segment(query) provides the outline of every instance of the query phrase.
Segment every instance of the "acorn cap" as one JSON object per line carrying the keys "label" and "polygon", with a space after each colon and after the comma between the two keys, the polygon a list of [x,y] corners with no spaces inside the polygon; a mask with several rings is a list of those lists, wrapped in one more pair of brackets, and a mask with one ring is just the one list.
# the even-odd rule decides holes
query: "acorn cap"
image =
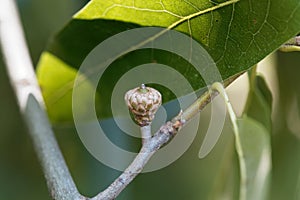
{"label": "acorn cap", "polygon": [[128,107],[130,112],[133,117],[135,122],[140,126],[145,126],[150,125],[153,119],[155,114],[160,106],[162,101],[162,98],[160,92],[150,87],[146,87],[143,83],[141,86],[128,91],[125,95],[125,101]]}

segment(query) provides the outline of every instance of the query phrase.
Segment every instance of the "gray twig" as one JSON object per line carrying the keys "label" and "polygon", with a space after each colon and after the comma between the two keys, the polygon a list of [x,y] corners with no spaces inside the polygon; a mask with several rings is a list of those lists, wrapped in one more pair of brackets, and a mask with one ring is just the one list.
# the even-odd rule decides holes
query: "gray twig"
{"label": "gray twig", "polygon": [[284,52],[291,52],[298,51],[299,53],[300,49],[300,36],[295,36],[297,37],[294,37],[281,46],[279,49],[280,50]]}
{"label": "gray twig", "polygon": [[[150,126],[141,127],[142,136],[148,138],[143,143],[143,145],[138,155],[126,170],[106,189],[90,200],[112,200],[116,198],[120,193],[143,169],[147,163],[154,153],[158,151],[162,146],[170,141],[186,123],[187,123],[198,113],[207,105],[212,101],[212,99],[218,95],[218,91],[214,90],[215,91],[208,91],[199,98],[190,106],[186,110],[181,112],[175,117],[170,121],[164,124],[153,136],[149,138],[150,134]],[[228,86],[231,83],[239,77],[243,73],[240,73],[228,79],[223,83],[224,87]]]}
{"label": "gray twig", "polygon": [[14,0],[2,0],[0,4],[0,39],[2,51],[10,80],[15,91],[21,114],[22,114],[27,126],[37,154],[43,169],[51,196],[55,199],[70,200],[85,199],[78,192],[61,153],[47,117],[42,96],[35,74],[29,53],[27,48],[18,14],[17,8]]}

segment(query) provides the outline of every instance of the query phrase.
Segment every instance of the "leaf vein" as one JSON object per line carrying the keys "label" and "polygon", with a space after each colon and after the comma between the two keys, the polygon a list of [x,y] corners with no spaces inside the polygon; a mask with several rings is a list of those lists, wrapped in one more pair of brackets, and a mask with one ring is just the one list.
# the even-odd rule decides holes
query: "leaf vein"
{"label": "leaf vein", "polygon": [[[184,17],[172,12],[165,9],[157,10],[146,8],[142,8],[134,6],[130,6],[119,4],[113,4],[113,5],[109,7],[103,12],[102,16],[106,16],[108,12],[115,8],[119,8],[132,9],[138,11],[148,12],[165,13],[169,14],[177,18],[182,18]],[[164,9],[164,5],[160,3],[163,7]]]}

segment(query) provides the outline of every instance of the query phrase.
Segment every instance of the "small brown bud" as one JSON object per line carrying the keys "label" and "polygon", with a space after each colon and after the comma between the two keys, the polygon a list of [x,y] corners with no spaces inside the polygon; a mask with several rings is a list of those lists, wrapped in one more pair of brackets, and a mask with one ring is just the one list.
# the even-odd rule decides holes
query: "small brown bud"
{"label": "small brown bud", "polygon": [[125,101],[136,123],[140,126],[146,126],[150,124],[154,118],[154,116],[159,107],[160,107],[162,100],[160,92],[152,88],[148,87],[146,87],[143,83],[141,86],[128,91],[125,95]]}

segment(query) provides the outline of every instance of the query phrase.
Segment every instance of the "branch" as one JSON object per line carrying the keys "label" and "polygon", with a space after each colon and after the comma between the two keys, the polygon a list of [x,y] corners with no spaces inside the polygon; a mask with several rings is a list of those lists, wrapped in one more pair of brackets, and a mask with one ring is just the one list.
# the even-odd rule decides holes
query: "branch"
{"label": "branch", "polygon": [[[106,189],[90,200],[112,200],[116,198],[122,191],[143,169],[147,163],[154,153],[158,151],[162,146],[170,141],[178,132],[182,127],[186,124],[207,105],[212,101],[212,99],[218,95],[219,91],[215,90],[205,92],[200,98],[199,98],[190,106],[184,111],[182,111],[175,117],[170,121],[166,123],[150,138],[149,137],[151,134],[150,126],[141,127],[142,137],[147,137],[147,140],[143,142],[143,145],[138,155],[126,170]],[[228,79],[222,84],[226,87],[240,76],[243,72],[233,76]]]}
{"label": "branch", "polygon": [[[133,161],[123,173],[106,189],[90,200],[111,200],[115,199],[138,174],[142,171],[144,167],[152,156],[158,149],[154,149],[153,146],[158,141],[151,138],[143,138],[143,145],[140,151]],[[141,128],[142,133],[146,131],[146,135],[151,134],[150,129],[151,126],[146,126]]]}
{"label": "branch", "polygon": [[294,37],[288,41],[283,45],[278,49],[281,50],[283,52],[289,52],[300,51],[300,36],[295,36],[297,37]]}
{"label": "branch", "polygon": [[20,111],[28,128],[29,134],[33,142],[34,147],[44,172],[49,190],[52,198],[57,199],[77,200],[84,199],[78,192],[61,153],[47,117],[45,110],[44,102],[42,96],[35,74],[29,53],[27,48],[17,10],[14,0],[2,0],[0,4],[0,39],[1,47],[10,80],[16,94],[17,101],[20,107]]}
{"label": "branch", "polygon": [[[77,200],[82,199],[89,199],[81,196],[76,187],[71,176],[58,146],[45,111],[44,103],[27,48],[18,16],[16,5],[13,0],[2,0],[0,8],[0,41],[9,77],[16,93],[17,100],[22,114],[26,123],[36,151],[43,169],[51,195],[55,199]],[[150,125],[141,128],[143,138],[143,145],[138,155],[126,170],[106,189],[90,200],[104,200],[115,199],[124,188],[138,175],[155,152],[172,139],[183,126],[187,123],[211,101],[218,93],[216,90],[211,93],[207,92],[203,95],[185,111],[181,112],[172,120],[163,125],[158,132],[151,136]],[[240,73],[224,82],[225,87],[239,77]]]}

